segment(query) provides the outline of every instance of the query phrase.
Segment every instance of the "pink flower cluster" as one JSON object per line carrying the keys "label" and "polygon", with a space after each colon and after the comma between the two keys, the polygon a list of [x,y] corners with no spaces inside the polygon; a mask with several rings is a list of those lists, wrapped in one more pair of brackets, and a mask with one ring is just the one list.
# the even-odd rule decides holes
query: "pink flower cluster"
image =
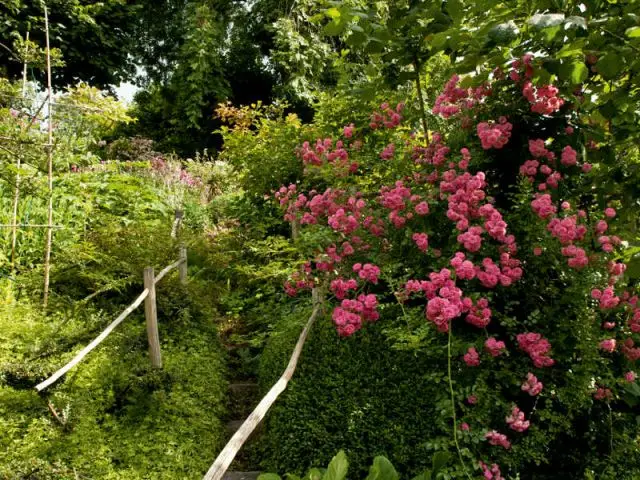
{"label": "pink flower cluster", "polygon": [[340,336],[349,336],[362,328],[363,321],[376,321],[379,317],[377,310],[377,300],[376,296],[372,294],[366,295],[362,294],[355,300],[343,299],[340,307],[335,308],[332,314],[332,318]]}
{"label": "pink flower cluster", "polygon": [[562,245],[568,245],[574,242],[583,240],[587,230],[586,226],[582,225],[578,225],[578,217],[574,215],[567,217],[561,219],[557,217],[552,218],[547,225],[547,230],[555,237],[559,240]]}
{"label": "pink flower cluster", "polygon": [[591,292],[591,297],[599,301],[600,308],[604,310],[616,308],[620,304],[620,299],[615,293],[613,286],[610,286],[601,291],[595,287]]}
{"label": "pink flower cluster", "polygon": [[609,353],[613,353],[615,351],[616,347],[616,340],[614,339],[606,339],[602,341],[601,341],[599,345],[602,350]]}
{"label": "pink flower cluster", "polygon": [[362,280],[367,281],[374,284],[378,284],[378,278],[380,274],[380,268],[372,264],[366,264],[362,265],[359,263],[357,263],[352,266],[354,272],[358,273],[358,275]]}
{"label": "pink flower cluster", "polygon": [[428,248],[428,235],[424,233],[414,233],[412,236],[412,240],[414,241],[416,245],[422,252],[426,252]]}
{"label": "pink flower cluster", "polygon": [[510,137],[513,125],[507,121],[506,117],[500,117],[498,123],[492,123],[482,122],[477,124],[477,133],[481,141],[482,148],[486,150],[492,148],[501,149],[507,144]]}
{"label": "pink flower cluster", "polygon": [[489,337],[485,342],[485,349],[492,357],[496,357],[503,353],[506,349],[505,342],[496,340],[494,337]]}
{"label": "pink flower cluster", "polygon": [[341,165],[342,166],[347,165],[348,159],[348,153],[343,142],[339,139],[335,144],[331,138],[326,138],[323,140],[318,138],[313,148],[308,141],[304,142],[298,154],[305,165],[321,166],[325,163]]}
{"label": "pink flower cluster", "polygon": [[455,269],[456,277],[462,280],[470,280],[474,278],[476,274],[474,265],[471,261],[466,259],[466,255],[461,252],[456,252],[454,256],[450,261],[451,266]]}
{"label": "pink flower cluster", "polygon": [[516,406],[514,406],[510,415],[506,417],[506,422],[511,429],[519,432],[523,432],[527,430],[530,425],[530,421],[525,420],[525,414]]}
{"label": "pink flower cluster", "polygon": [[336,298],[341,300],[347,297],[349,290],[356,290],[358,286],[356,279],[350,279],[346,280],[339,278],[331,281],[330,288],[331,292],[336,296]]}
{"label": "pink flower cluster", "polygon": [[459,75],[453,75],[450,80],[446,83],[443,91],[436,99],[432,110],[434,114],[439,115],[444,118],[449,118],[461,112],[461,111],[470,109],[491,93],[489,88],[485,85],[472,89],[465,89],[457,86],[460,79]]}
{"label": "pink flower cluster", "polygon": [[506,435],[493,430],[486,433],[485,437],[491,445],[496,446],[501,446],[507,450],[511,448],[511,444]]}
{"label": "pink flower cluster", "polygon": [[543,115],[550,115],[559,110],[565,101],[557,96],[559,92],[558,88],[552,85],[548,85],[539,87],[534,86],[530,81],[525,81],[522,92],[531,105],[531,111]]}
{"label": "pink flower cluster", "polygon": [[476,303],[469,308],[469,312],[464,320],[468,323],[479,328],[485,328],[490,322],[492,313],[490,308],[488,308],[488,300],[485,298],[480,298]]}
{"label": "pink flower cluster", "polygon": [[525,382],[521,385],[521,390],[528,393],[531,396],[536,396],[542,391],[543,387],[543,383],[538,380],[536,376],[529,372],[527,375]]}
{"label": "pink flower cluster", "polygon": [[487,480],[506,480],[501,474],[500,469],[498,465],[494,463],[490,467],[481,461],[480,460],[479,465],[482,470],[484,479]]}
{"label": "pink flower cluster", "polygon": [[463,356],[463,359],[467,366],[472,367],[479,366],[480,364],[480,358],[478,353],[475,347],[470,347],[467,351]]}
{"label": "pink flower cluster", "polygon": [[389,143],[383,150],[380,154],[380,158],[384,160],[389,160],[394,157],[395,150],[395,146],[393,143]]}
{"label": "pink flower cluster", "polygon": [[402,119],[401,113],[404,108],[404,103],[398,103],[395,108],[396,109],[391,108],[387,102],[380,105],[380,111],[373,112],[369,125],[371,129],[377,129],[383,126],[389,129],[397,127],[400,123]]}
{"label": "pink flower cluster", "polygon": [[433,272],[429,275],[430,280],[412,284],[413,288],[418,287],[424,292],[428,300],[426,310],[426,316],[428,320],[432,321],[440,332],[447,332],[449,328],[449,322],[455,318],[461,315],[466,308],[462,300],[462,291],[456,287],[454,280],[451,279],[451,272],[447,269],[442,269],[439,273]]}
{"label": "pink flower cluster", "polygon": [[551,350],[551,345],[547,339],[543,338],[540,334],[530,332],[516,335],[519,346],[522,350],[529,354],[534,364],[538,368],[554,366],[555,361],[546,354]]}

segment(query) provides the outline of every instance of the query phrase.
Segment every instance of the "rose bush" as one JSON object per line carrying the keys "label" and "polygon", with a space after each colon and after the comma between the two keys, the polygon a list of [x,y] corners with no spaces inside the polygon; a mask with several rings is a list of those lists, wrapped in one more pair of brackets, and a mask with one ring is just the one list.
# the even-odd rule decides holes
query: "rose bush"
{"label": "rose bush", "polygon": [[[333,299],[332,320],[340,336],[351,336],[372,321],[390,322],[389,331],[410,330],[400,335],[439,350],[446,359],[449,388],[433,403],[448,401],[447,416],[430,435],[450,435],[440,448],[456,450],[460,462],[449,470],[454,478],[476,474],[495,480],[519,473],[520,478],[634,478],[639,472],[636,406],[640,398],[634,365],[640,357],[640,307],[636,293],[625,277],[625,264],[619,261],[624,242],[616,233],[616,205],[602,204],[590,174],[599,146],[588,134],[580,115],[582,92],[561,92],[555,86],[532,83],[538,65],[533,55],[526,55],[506,69],[496,68],[484,84],[472,87],[468,79],[452,78],[436,101],[432,112],[450,120],[446,131],[425,137],[403,123],[404,104],[382,104],[365,127],[347,123],[339,137],[306,142],[297,151],[306,171],[303,183],[281,187],[275,194],[287,220],[303,227],[298,243],[309,259],[284,286],[289,295],[319,285],[326,285]],[[391,323],[397,318],[407,320],[402,328]]]}

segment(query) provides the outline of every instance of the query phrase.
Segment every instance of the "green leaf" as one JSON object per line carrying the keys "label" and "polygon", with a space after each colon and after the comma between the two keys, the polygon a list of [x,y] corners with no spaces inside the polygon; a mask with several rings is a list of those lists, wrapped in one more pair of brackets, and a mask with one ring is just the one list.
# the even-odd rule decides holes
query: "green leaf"
{"label": "green leaf", "polygon": [[464,6],[461,0],[447,0],[446,8],[452,20],[457,24],[461,23],[464,15]]}
{"label": "green leaf", "polygon": [[451,458],[451,453],[444,451],[440,451],[433,454],[432,460],[432,472],[431,472],[433,476],[437,476],[438,472],[444,467]]}
{"label": "green leaf", "polygon": [[391,463],[386,457],[382,456],[378,456],[374,458],[372,466],[370,467],[369,474],[365,480],[398,480],[399,476],[397,472]]}
{"label": "green leaf", "polygon": [[431,471],[427,470],[426,471],[414,477],[412,480],[431,480],[432,476]]}
{"label": "green leaf", "polygon": [[344,31],[345,25],[339,18],[330,22],[325,26],[323,30],[326,35],[331,36],[336,36],[341,34]]}
{"label": "green leaf", "polygon": [[640,37],[640,27],[636,26],[628,28],[627,28],[625,32],[625,35],[630,38],[636,38]]}
{"label": "green leaf", "polygon": [[563,62],[559,70],[559,75],[561,79],[569,81],[571,84],[575,85],[583,83],[587,79],[588,75],[588,70],[586,66],[583,62],[577,60],[572,62]]}
{"label": "green leaf", "polygon": [[321,480],[323,476],[323,472],[320,469],[316,468],[311,468],[306,475],[303,480]]}
{"label": "green leaf", "polygon": [[610,52],[601,57],[596,64],[597,71],[601,74],[603,78],[608,79],[616,78],[615,77],[620,71],[623,63],[623,59],[617,54],[613,52]]}
{"label": "green leaf", "polygon": [[327,16],[333,19],[336,19],[340,17],[341,15],[341,13],[337,8],[333,7],[326,10],[325,13]]}
{"label": "green leaf", "polygon": [[346,476],[348,468],[348,461],[345,452],[341,449],[333,458],[330,463],[325,474],[323,475],[322,480],[343,480]]}
{"label": "green leaf", "polygon": [[272,473],[265,473],[259,475],[257,480],[281,480],[281,478],[279,475]]}

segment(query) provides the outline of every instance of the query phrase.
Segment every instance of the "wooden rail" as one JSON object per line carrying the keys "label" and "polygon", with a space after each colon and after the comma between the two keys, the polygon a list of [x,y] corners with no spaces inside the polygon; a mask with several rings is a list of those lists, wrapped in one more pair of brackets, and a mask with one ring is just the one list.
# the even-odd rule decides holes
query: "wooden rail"
{"label": "wooden rail", "polygon": [[309,332],[319,313],[321,302],[319,290],[314,289],[313,294],[314,309],[300,335],[284,373],[259,403],[232,437],[218,456],[203,478],[203,480],[221,480],[237,454],[279,396],[286,388],[295,371],[300,356]]}
{"label": "wooden rail", "polygon": [[157,277],[153,275],[153,268],[149,267],[144,270],[144,284],[145,288],[132,304],[128,307],[91,342],[84,348],[69,362],[58,370],[47,379],[37,385],[35,389],[40,392],[54,383],[85,358],[84,357],[106,339],[111,332],[145,301],[145,313],[151,362],[154,367],[161,367],[161,359],[159,339],[157,324],[157,316],[155,296],[155,285],[168,273],[176,267],[180,267],[180,282],[186,284],[186,248],[181,247],[179,260],[164,268]]}

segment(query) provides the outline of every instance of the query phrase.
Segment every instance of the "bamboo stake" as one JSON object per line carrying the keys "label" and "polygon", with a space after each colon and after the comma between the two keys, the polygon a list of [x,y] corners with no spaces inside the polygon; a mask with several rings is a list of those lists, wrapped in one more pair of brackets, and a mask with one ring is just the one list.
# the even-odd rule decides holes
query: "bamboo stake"
{"label": "bamboo stake", "polygon": [[317,317],[321,305],[318,292],[315,288],[313,292],[314,300],[314,309],[307,323],[301,333],[294,349],[288,365],[283,374],[248,417],[239,429],[228,442],[213,464],[202,479],[204,480],[221,480],[240,449],[261,421],[280,394],[284,391],[296,368],[301,352],[310,330]]}
{"label": "bamboo stake", "polygon": [[62,229],[66,227],[59,225],[54,225],[34,224],[0,224],[0,228],[45,228]]}
{"label": "bamboo stake", "polygon": [[[21,155],[18,155],[16,159],[16,164],[17,168],[13,204],[12,219],[11,223],[13,224],[12,229],[11,256],[11,268],[12,274],[15,270],[17,237],[17,225],[18,221],[17,219],[19,199],[20,197],[20,179]],[[27,51],[25,51],[25,55],[23,71],[22,94],[23,100],[26,94],[27,72],[27,57],[28,59]],[[27,30],[26,37],[26,48],[28,48],[30,32]]]}
{"label": "bamboo stake", "polygon": [[125,310],[97,337],[76,355],[73,359],[47,379],[36,386],[35,389],[40,392],[55,382],[77,364],[81,362],[84,357],[97,346],[132,312],[139,306],[149,293],[149,289],[145,289],[131,305]]}
{"label": "bamboo stake", "polygon": [[46,4],[44,6],[47,61],[47,70],[48,120],[48,143],[46,147],[47,152],[48,172],[48,223],[45,251],[44,278],[43,307],[46,309],[48,303],[50,276],[50,262],[52,246],[52,230],[51,226],[53,223],[53,155],[52,157],[53,141],[52,87],[51,72],[50,45],[49,32],[48,12]]}

